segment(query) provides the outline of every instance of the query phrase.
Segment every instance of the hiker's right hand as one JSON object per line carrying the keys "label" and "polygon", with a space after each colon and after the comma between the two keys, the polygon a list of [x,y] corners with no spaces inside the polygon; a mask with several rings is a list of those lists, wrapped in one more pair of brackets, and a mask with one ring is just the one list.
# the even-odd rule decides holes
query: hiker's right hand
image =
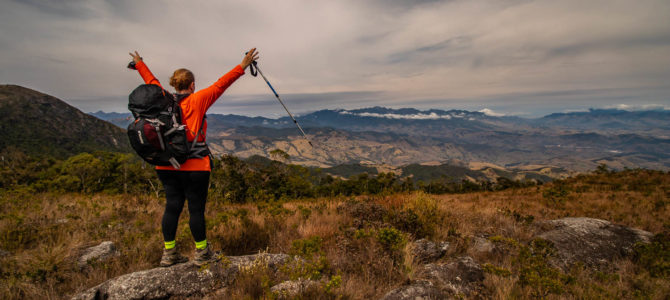
{"label": "hiker's right hand", "polygon": [[133,53],[129,53],[133,59],[134,63],[136,64],[140,62],[141,60],[142,62],[142,58],[136,50],[133,55]]}

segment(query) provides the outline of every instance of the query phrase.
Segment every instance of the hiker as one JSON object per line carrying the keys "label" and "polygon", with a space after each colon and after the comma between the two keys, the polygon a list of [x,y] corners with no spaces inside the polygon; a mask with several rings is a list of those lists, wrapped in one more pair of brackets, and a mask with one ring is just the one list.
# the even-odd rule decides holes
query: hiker
{"label": "hiker", "polygon": [[[211,168],[210,156],[206,155],[201,158],[190,158],[177,169],[171,166],[156,166],[156,172],[164,187],[166,198],[165,210],[162,219],[162,231],[164,239],[164,251],[159,265],[164,267],[188,261],[186,257],[179,254],[176,247],[176,235],[178,220],[184,205],[185,200],[188,200],[188,206],[190,217],[189,224],[196,248],[194,259],[195,264],[199,266],[217,260],[206,238],[205,208]],[[244,57],[241,63],[220,78],[212,85],[196,92],[194,75],[191,71],[182,68],[175,71],[170,79],[170,85],[176,89],[176,97],[182,110],[182,124],[186,125],[188,142],[193,141],[197,137],[197,143],[205,142],[207,123],[204,117],[207,111],[229,86],[245,73],[245,69],[254,61],[259,58],[254,47]],[[162,87],[160,83],[147,67],[139,53],[135,51],[131,55],[136,68],[146,84],[154,84]]]}

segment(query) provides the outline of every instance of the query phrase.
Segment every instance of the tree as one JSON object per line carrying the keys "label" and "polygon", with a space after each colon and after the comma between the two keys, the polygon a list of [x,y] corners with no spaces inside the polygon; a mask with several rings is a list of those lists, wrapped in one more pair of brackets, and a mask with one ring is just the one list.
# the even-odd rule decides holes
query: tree
{"label": "tree", "polygon": [[61,170],[63,174],[74,176],[79,180],[79,185],[81,189],[81,192],[86,193],[101,188],[95,184],[100,183],[104,170],[104,165],[102,160],[89,153],[82,153],[68,158],[62,165]]}
{"label": "tree", "polygon": [[284,151],[283,151],[279,149],[275,149],[269,152],[269,153],[272,159],[275,160],[279,161],[283,163],[287,163],[290,159],[290,155]]}

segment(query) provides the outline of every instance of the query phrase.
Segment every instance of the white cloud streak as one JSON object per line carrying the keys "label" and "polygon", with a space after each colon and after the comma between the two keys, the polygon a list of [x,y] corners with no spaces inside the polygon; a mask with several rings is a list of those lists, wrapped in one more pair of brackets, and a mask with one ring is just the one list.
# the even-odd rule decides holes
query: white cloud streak
{"label": "white cloud streak", "polygon": [[461,118],[464,116],[458,115],[453,115],[449,114],[443,115],[438,115],[437,113],[433,112],[427,114],[423,113],[411,114],[405,114],[385,113],[387,114],[365,112],[359,113],[355,113],[348,111],[339,111],[340,114],[360,116],[361,117],[369,117],[380,118],[395,119],[428,120],[432,120],[445,119],[449,120],[453,117]]}
{"label": "white cloud streak", "polygon": [[486,108],[483,109],[479,111],[479,112],[483,113],[488,116],[497,117],[505,116],[506,115],[502,113],[498,113],[490,109]]}

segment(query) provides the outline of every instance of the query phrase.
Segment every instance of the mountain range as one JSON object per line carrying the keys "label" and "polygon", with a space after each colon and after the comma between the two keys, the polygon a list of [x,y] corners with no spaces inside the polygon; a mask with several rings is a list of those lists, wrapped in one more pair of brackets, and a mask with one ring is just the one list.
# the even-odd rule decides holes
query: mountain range
{"label": "mountain range", "polygon": [[[269,150],[280,149],[290,154],[294,162],[313,166],[330,167],[341,164],[362,164],[391,169],[410,164],[439,165],[446,163],[477,169],[481,167],[552,172],[589,171],[603,163],[615,168],[635,168],[670,169],[670,111],[663,110],[643,111],[628,111],[612,109],[593,109],[583,112],[557,113],[533,119],[510,116],[494,116],[483,113],[460,110],[419,110],[411,108],[397,109],[373,107],[353,110],[321,110],[297,117],[315,146],[311,147],[300,136],[292,121],[287,117],[277,119],[213,114],[208,114],[209,142],[214,152],[235,154],[245,158],[254,155],[269,156]],[[131,119],[129,114],[96,112],[91,114],[121,126],[125,126]]]}
{"label": "mountain range", "polygon": [[[670,164],[670,111],[659,110],[651,111],[591,110],[583,112],[559,113],[533,119],[489,114],[462,110],[419,110],[411,108],[397,109],[373,107],[353,110],[320,110],[297,117],[314,146],[301,137],[293,122],[287,117],[277,119],[215,114],[208,114],[208,142],[215,156],[226,153],[243,158],[258,156],[271,157],[270,152],[279,149],[289,154],[290,162],[320,168],[343,177],[360,172],[394,172],[399,175],[420,174],[470,179],[506,177],[519,179],[561,177],[577,172],[589,171],[604,163],[613,168],[643,168],[669,170]],[[3,132],[0,151],[13,147],[30,154],[50,154],[63,157],[80,152],[100,150],[130,151],[124,129],[132,119],[129,113],[111,113],[99,112],[88,115],[52,96],[14,85],[1,85],[0,90],[0,128]]]}

